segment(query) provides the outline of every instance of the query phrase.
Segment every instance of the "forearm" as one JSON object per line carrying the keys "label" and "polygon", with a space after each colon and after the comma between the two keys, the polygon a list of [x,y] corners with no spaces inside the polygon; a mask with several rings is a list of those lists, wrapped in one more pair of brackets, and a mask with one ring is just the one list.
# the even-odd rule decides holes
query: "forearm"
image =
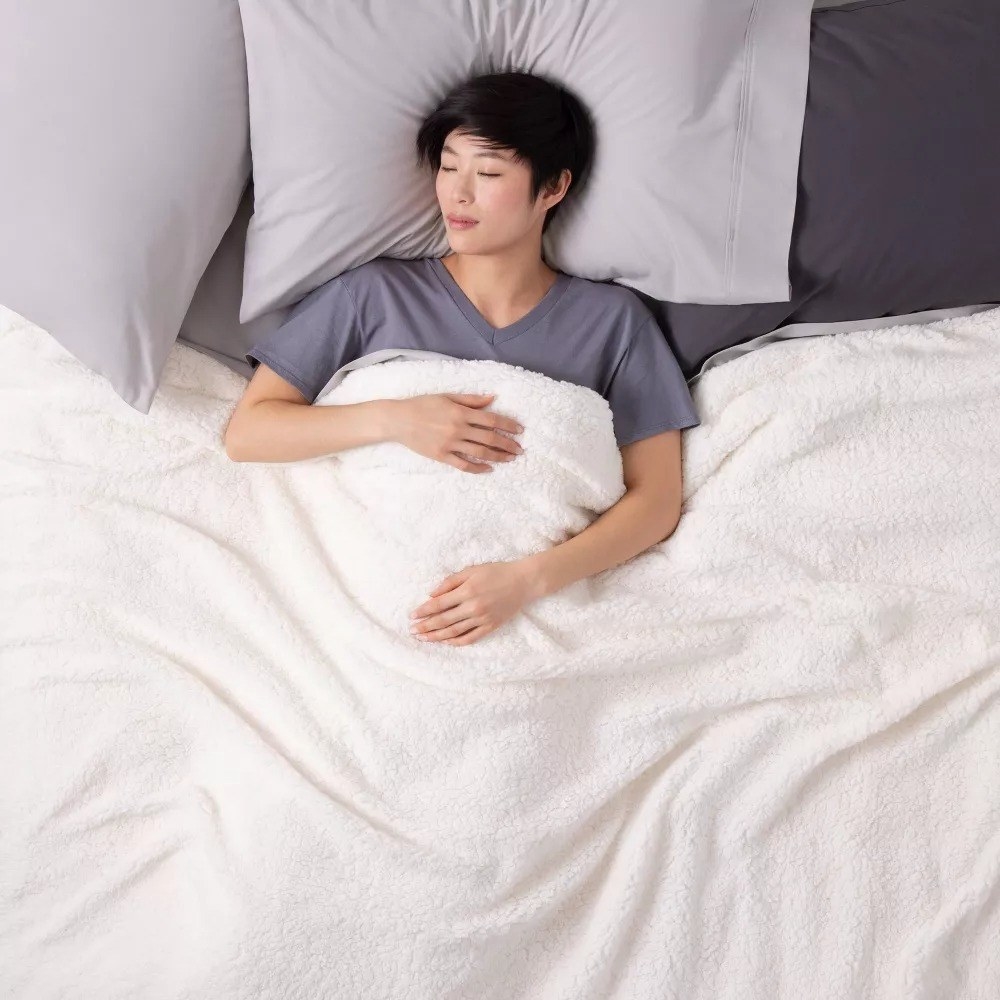
{"label": "forearm", "polygon": [[238,416],[233,417],[226,438],[227,455],[235,461],[276,463],[305,460],[389,439],[388,405],[392,400],[373,400],[352,404],[313,406],[281,399],[268,399],[260,401]]}
{"label": "forearm", "polygon": [[661,496],[650,496],[633,490],[627,492],[620,500],[574,537],[553,547],[524,558],[521,562],[531,583],[534,599],[549,595],[574,582],[625,562],[671,535],[679,521],[679,501],[672,505]]}

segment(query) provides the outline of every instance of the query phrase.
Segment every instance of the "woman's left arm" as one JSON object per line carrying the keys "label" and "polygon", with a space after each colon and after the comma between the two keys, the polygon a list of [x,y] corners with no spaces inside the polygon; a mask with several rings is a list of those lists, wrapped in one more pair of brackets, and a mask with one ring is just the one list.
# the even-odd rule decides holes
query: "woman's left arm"
{"label": "woman's left arm", "polygon": [[411,631],[418,640],[464,645],[480,640],[515,615],[525,604],[557,591],[578,580],[620,564],[670,536],[679,521],[682,502],[681,429],[671,429],[621,447],[625,495],[578,534],[564,542],[518,560],[487,563],[466,567],[442,581],[412,614]]}
{"label": "woman's left arm", "polygon": [[623,563],[670,536],[679,522],[682,502],[682,473],[681,430],[674,428],[621,447],[625,492],[622,498],[582,531],[566,541],[520,560],[530,586],[532,600],[549,595],[572,583]]}

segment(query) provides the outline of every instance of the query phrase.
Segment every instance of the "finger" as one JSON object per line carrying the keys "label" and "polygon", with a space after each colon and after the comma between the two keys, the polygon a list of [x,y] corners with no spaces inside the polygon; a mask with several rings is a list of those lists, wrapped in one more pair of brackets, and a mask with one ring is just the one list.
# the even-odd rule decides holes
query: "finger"
{"label": "finger", "polygon": [[524,428],[520,423],[513,419],[499,414],[488,414],[493,417],[492,424],[497,430],[504,429],[515,434],[519,434],[523,432]]}
{"label": "finger", "polygon": [[490,457],[497,453],[508,453],[514,455],[524,452],[522,446],[516,441],[501,434],[485,430],[481,431],[469,428],[465,432],[466,436],[463,440],[469,443],[481,445],[488,449],[485,456]]}
{"label": "finger", "polygon": [[460,574],[453,574],[444,579],[427,594],[430,599],[416,608],[410,617],[420,617],[454,605],[454,600],[449,603],[445,600],[440,599],[440,595],[454,590],[464,582],[464,577]]}
{"label": "finger", "polygon": [[463,610],[460,604],[453,608],[418,621],[412,627],[415,632],[429,632],[446,627],[470,618],[469,614]]}
{"label": "finger", "polygon": [[445,464],[450,465],[461,471],[473,474],[479,474],[493,471],[493,467],[487,462],[477,463],[465,460],[455,455],[455,453],[450,453],[444,460]]}
{"label": "finger", "polygon": [[421,639],[429,637],[435,640],[457,636],[472,628],[485,624],[483,617],[475,617],[463,615],[451,622],[429,627],[422,630],[419,628],[413,633],[416,638]]}
{"label": "finger", "polygon": [[477,394],[457,393],[455,394],[447,394],[450,398],[467,406],[476,407],[486,406],[495,398],[495,394]]}
{"label": "finger", "polygon": [[[429,600],[425,602],[416,609],[410,617],[414,620],[436,614],[458,606],[464,597],[456,594],[453,590]],[[432,594],[437,592],[432,590]]]}
{"label": "finger", "polygon": [[441,641],[463,635],[471,629],[477,627],[481,624],[479,620],[464,620],[446,627],[440,628],[430,632],[418,634],[416,638],[425,641]]}
{"label": "finger", "polygon": [[476,628],[462,636],[450,639],[441,640],[447,644],[455,646],[469,645],[485,635],[489,634],[493,629],[488,626],[484,625]]}
{"label": "finger", "polygon": [[460,584],[464,579],[464,575],[457,573],[447,577],[438,584],[433,590],[429,592],[429,596],[433,597],[443,591],[452,589]]}
{"label": "finger", "polygon": [[469,420],[472,425],[498,431],[502,429],[515,434],[523,433],[524,427],[514,419],[492,411],[485,411],[470,416]]}
{"label": "finger", "polygon": [[481,444],[465,438],[461,443],[461,451],[455,453],[472,461],[479,463],[504,462],[512,460],[518,453],[516,449],[512,451],[486,444]]}

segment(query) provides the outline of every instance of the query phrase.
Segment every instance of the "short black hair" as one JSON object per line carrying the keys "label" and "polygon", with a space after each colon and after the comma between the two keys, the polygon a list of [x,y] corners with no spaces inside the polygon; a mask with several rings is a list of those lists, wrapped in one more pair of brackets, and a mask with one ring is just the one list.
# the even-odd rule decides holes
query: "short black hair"
{"label": "short black hair", "polygon": [[557,183],[564,169],[569,169],[572,176],[569,189],[564,197],[547,211],[542,232],[546,230],[570,193],[577,194],[589,175],[594,155],[595,129],[585,105],[563,85],[540,75],[518,71],[510,71],[475,76],[452,88],[421,124],[416,139],[417,165],[428,164],[435,174],[440,168],[442,146],[453,129],[474,137],[490,148],[511,150],[517,160],[530,164],[532,175],[530,198],[533,202],[545,186]]}

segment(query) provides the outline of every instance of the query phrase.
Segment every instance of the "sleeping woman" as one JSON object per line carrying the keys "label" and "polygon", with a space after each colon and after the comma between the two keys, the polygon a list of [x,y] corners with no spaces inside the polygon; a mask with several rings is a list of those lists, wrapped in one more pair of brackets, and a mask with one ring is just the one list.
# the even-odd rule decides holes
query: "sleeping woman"
{"label": "sleeping woman", "polygon": [[[417,162],[434,173],[437,197],[451,249],[443,258],[403,259],[380,257],[345,272],[313,290],[292,309],[282,326],[245,355],[254,372],[224,434],[227,454],[235,461],[277,462],[303,460],[372,443],[395,441],[426,457],[471,474],[489,474],[493,462],[518,461],[517,422],[490,408],[492,395],[444,393],[332,406],[310,406],[332,375],[353,360],[386,348],[412,348],[464,359],[500,361],[593,389],[609,402],[627,490],[620,500],[573,538],[521,560],[467,566],[443,580],[412,613],[414,638],[464,646],[495,630],[528,603],[631,558],[672,535],[680,518],[682,495],[681,430],[700,424],[685,377],[652,313],[631,289],[554,270],[543,259],[542,238],[568,193],[577,195],[594,156],[594,134],[584,105],[563,87],[535,74],[508,72],[474,77],[452,90],[421,124],[416,141]],[[627,189],[622,191],[622,212],[628,212]]]}

